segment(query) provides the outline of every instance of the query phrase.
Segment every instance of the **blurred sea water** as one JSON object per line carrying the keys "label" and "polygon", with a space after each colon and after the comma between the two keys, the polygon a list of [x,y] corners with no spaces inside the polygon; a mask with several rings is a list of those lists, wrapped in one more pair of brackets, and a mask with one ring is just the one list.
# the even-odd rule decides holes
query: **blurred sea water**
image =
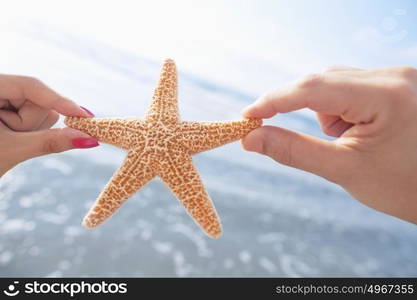
{"label": "blurred sea water", "polygon": [[[123,150],[105,145],[89,150],[76,150],[27,161],[6,174],[0,182],[0,276],[200,276],[291,276],[417,276],[417,226],[376,212],[360,204],[337,186],[313,175],[279,165],[264,157],[242,151],[238,142],[195,156],[195,163],[223,222],[224,234],[219,240],[211,240],[201,232],[162,182],[156,178],[128,201],[108,222],[93,231],[81,227],[81,220],[124,156]],[[38,76],[58,91],[90,109],[98,116],[143,116],[158,78],[161,63],[136,55],[43,26],[35,26],[10,32],[0,52],[0,72]],[[253,97],[181,71],[181,65],[179,61],[179,105],[183,120],[217,120],[240,119],[240,109],[252,101]],[[319,129],[310,117],[300,113],[290,113],[266,122],[320,136]]]}

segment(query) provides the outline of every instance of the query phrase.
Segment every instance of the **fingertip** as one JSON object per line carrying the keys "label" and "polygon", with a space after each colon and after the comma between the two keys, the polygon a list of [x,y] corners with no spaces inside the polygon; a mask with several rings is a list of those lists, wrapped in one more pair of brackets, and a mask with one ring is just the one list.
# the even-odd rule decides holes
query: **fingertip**
{"label": "fingertip", "polygon": [[244,150],[248,151],[249,152],[253,152],[262,153],[263,146],[263,142],[262,127],[261,127],[252,131],[248,134],[241,140],[241,144]]}
{"label": "fingertip", "polygon": [[277,114],[278,112],[275,107],[273,102],[271,102],[268,98],[262,97],[261,97],[253,103],[246,107],[242,110],[242,116],[245,118],[249,118],[249,119],[253,118],[262,119],[270,118]]}
{"label": "fingertip", "polygon": [[253,119],[261,119],[268,118],[272,117],[275,114],[265,107],[264,106],[262,102],[256,101],[256,102],[244,108],[241,113],[244,118]]}
{"label": "fingertip", "polygon": [[242,109],[241,113],[244,118],[254,118],[255,116],[253,114],[254,109],[255,111],[254,104],[250,104],[252,105],[249,105],[243,109]]}

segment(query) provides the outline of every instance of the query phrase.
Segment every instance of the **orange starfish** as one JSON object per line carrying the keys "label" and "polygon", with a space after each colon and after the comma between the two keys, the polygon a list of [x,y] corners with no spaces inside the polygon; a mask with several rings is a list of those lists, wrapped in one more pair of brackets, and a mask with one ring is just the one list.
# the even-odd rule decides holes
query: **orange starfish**
{"label": "orange starfish", "polygon": [[103,142],[128,150],[126,159],[110,180],[83,221],[84,226],[91,228],[99,225],[115,213],[118,208],[130,197],[154,177],[159,176],[174,193],[194,220],[211,238],[218,238],[222,232],[220,220],[195,167],[192,160],[191,155],[223,145],[241,138],[262,124],[261,120],[247,120],[224,122],[196,122],[180,121],[177,102],[177,73],[174,61],[169,59],[164,63],[159,82],[154,94],[153,99],[145,119],[127,118],[89,118],[69,117],[65,119],[65,124],[70,127],[81,130]]}

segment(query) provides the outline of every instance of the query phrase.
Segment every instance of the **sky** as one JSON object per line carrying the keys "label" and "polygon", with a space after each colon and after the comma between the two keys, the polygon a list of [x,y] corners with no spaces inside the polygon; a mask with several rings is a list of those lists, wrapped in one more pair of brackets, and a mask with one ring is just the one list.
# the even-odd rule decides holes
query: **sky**
{"label": "sky", "polygon": [[218,83],[232,87],[255,96],[305,74],[322,71],[328,65],[349,65],[365,68],[375,68],[406,64],[417,66],[417,1],[344,0],[246,1],[229,0],[195,1],[184,0],[170,1],[155,0],[151,1],[57,1],[49,0],[41,1],[1,1],[0,36],[15,27],[39,24],[101,42],[158,61],[168,57],[174,58],[182,70],[193,73]]}

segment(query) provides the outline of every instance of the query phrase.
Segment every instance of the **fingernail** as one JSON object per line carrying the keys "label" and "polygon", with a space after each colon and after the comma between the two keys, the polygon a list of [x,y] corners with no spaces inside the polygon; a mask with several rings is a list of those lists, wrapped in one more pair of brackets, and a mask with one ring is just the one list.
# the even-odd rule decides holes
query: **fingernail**
{"label": "fingernail", "polygon": [[87,148],[92,148],[98,146],[99,146],[99,144],[97,140],[93,138],[76,138],[72,139],[72,145],[76,148],[82,149]]}
{"label": "fingernail", "polygon": [[95,116],[91,111],[86,108],[82,106],[80,106],[83,110],[87,112],[91,117],[94,117]]}

